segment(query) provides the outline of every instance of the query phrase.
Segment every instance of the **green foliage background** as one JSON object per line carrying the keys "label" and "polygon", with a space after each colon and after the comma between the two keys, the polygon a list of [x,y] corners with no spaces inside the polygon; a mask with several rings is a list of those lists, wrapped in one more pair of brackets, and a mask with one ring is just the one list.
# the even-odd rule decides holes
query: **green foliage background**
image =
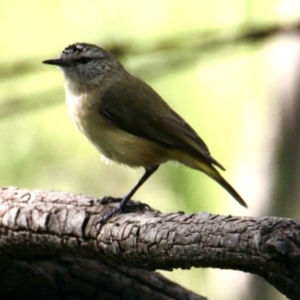
{"label": "green foliage background", "polygon": [[[66,45],[76,42],[86,42],[95,43],[105,48],[121,45],[130,50],[119,57],[128,70],[146,80],[177,111],[192,125],[209,146],[214,157],[228,168],[225,176],[244,197],[250,207],[256,205],[247,192],[252,184],[247,176],[247,165],[254,163],[255,156],[248,156],[252,142],[245,133],[255,136],[268,112],[271,101],[269,66],[271,62],[269,55],[272,43],[229,45],[190,54],[186,49],[210,36],[202,33],[214,32],[216,37],[231,37],[251,24],[262,26],[288,22],[298,17],[299,5],[294,1],[198,0],[178,1],[164,0],[147,1],[123,0],[103,1],[63,0],[43,1],[1,0],[0,5],[0,170],[0,186],[11,185],[26,188],[61,190],[98,196],[108,195],[117,196],[124,195],[141,175],[142,171],[116,165],[108,165],[100,161],[100,156],[75,128],[69,118],[64,100],[63,81],[59,69],[40,64],[42,60],[57,57]],[[187,212],[207,211],[212,213],[252,214],[237,205],[225,191],[201,174],[181,166],[177,167],[167,163],[140,190],[134,198],[147,203],[163,212],[183,210]],[[225,278],[231,274],[220,270],[177,270],[165,274],[188,288],[214,299],[233,299]],[[178,65],[169,58],[186,57],[185,63]],[[274,290],[272,299],[283,299]],[[179,48],[168,47],[177,43]],[[248,161],[243,165],[245,156]]]}

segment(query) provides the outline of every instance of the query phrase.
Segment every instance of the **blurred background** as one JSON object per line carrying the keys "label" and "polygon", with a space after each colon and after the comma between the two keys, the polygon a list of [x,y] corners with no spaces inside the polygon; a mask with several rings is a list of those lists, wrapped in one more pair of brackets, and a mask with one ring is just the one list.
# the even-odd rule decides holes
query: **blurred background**
{"label": "blurred background", "polygon": [[[213,213],[251,216],[255,217],[269,215],[299,219],[300,209],[299,197],[300,97],[299,93],[300,23],[300,2],[296,0],[178,0],[143,1],[129,0],[91,1],[76,0],[28,1],[0,0],[0,138],[0,186],[15,186],[23,188],[60,190],[100,197],[104,195],[121,196],[129,191],[144,171],[102,162],[99,154],[75,128],[68,115],[64,99],[63,80],[58,68],[41,64],[43,60],[58,57],[65,46],[75,42],[95,43],[115,53],[130,72],[146,81],[178,112],[182,115],[207,143],[213,156],[225,166],[227,171],[224,175],[248,203],[249,210],[242,208],[217,184],[199,172],[170,163],[162,166],[134,197],[163,212],[184,211],[188,213],[204,211]],[[279,293],[261,278],[239,272],[208,269],[191,269],[162,273],[189,289],[213,299],[285,299]]]}

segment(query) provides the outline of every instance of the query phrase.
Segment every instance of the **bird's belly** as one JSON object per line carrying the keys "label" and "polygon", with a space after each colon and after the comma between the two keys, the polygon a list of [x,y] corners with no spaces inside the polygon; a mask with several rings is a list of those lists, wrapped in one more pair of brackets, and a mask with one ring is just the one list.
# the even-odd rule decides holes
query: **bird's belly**
{"label": "bird's belly", "polygon": [[136,136],[116,127],[116,126],[100,114],[94,109],[90,108],[82,111],[71,114],[75,123],[78,128],[94,145],[106,158],[113,161],[134,167],[149,167],[161,164],[168,160],[168,154],[167,156],[168,149],[157,143],[147,139]]}

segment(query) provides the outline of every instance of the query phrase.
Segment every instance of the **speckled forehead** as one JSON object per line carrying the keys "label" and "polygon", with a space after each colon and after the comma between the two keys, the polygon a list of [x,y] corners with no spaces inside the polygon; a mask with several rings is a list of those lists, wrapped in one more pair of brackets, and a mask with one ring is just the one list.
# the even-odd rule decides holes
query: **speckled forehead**
{"label": "speckled forehead", "polygon": [[61,56],[78,55],[79,55],[84,51],[86,47],[82,44],[76,43],[78,44],[73,44],[68,46],[62,51]]}

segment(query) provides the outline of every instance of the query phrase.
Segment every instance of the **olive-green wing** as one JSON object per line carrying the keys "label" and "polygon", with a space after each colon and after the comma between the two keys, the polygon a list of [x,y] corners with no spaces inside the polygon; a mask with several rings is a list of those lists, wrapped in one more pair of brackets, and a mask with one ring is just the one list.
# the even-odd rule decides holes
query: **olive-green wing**
{"label": "olive-green wing", "polygon": [[126,85],[126,82],[120,81],[113,86],[103,95],[101,104],[98,110],[101,114],[113,123],[117,127],[134,135],[149,139],[162,144],[166,147],[182,150],[202,159],[208,163],[214,164],[222,169],[224,169],[221,165],[212,158],[206,145],[202,139],[197,134],[177,113],[173,111],[163,99],[149,86],[137,78],[128,74],[131,80],[130,85]]}

